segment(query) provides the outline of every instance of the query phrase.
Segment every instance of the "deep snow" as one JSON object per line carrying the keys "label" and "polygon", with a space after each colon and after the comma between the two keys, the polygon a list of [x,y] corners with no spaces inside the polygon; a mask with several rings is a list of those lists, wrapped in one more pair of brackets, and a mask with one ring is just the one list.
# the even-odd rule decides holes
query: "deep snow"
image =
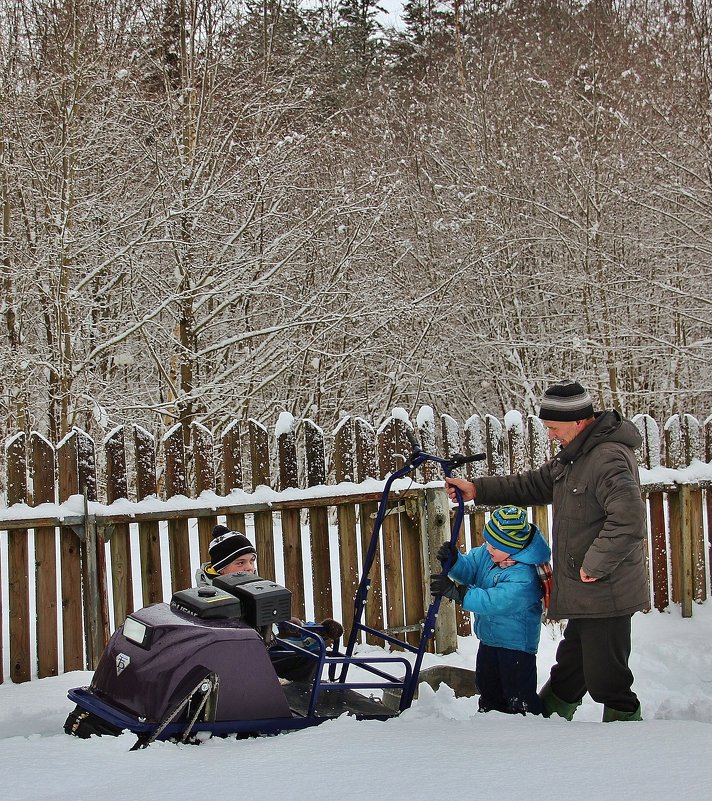
{"label": "deep snow", "polygon": [[[476,699],[455,699],[449,688],[421,688],[421,698],[399,718],[384,722],[339,719],[305,731],[249,740],[213,739],[198,746],[155,743],[145,750],[129,752],[135,737],[74,739],[61,732],[64,719],[72,706],[66,697],[66,688],[88,683],[91,673],[77,672],[25,684],[0,686],[0,797],[5,801],[96,801],[100,799],[150,799],[154,801],[185,801],[208,797],[354,801],[369,798],[424,801],[453,797],[499,801],[630,801],[710,800],[712,789],[712,602],[695,607],[692,619],[682,619],[678,610],[635,615],[633,668],[645,720],[639,723],[600,724],[601,709],[587,697],[573,722],[476,712]],[[477,643],[473,637],[460,639],[459,652],[446,657],[426,656],[425,666],[442,662],[471,667]],[[543,629],[539,659],[540,681],[545,681],[559,635],[558,626]]]}

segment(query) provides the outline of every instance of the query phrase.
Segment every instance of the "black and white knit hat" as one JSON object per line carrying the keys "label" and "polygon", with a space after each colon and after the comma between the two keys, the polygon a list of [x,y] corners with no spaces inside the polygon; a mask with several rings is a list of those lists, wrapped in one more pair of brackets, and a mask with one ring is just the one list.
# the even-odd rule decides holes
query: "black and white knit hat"
{"label": "black and white knit hat", "polygon": [[540,407],[539,418],[543,420],[562,422],[570,422],[588,419],[594,414],[591,396],[585,388],[577,382],[571,381],[562,381],[546,389]]}
{"label": "black and white knit hat", "polygon": [[213,568],[218,572],[239,557],[249,553],[257,554],[255,548],[252,544],[241,532],[231,531],[222,525],[216,525],[213,531],[213,537],[208,547],[210,559]]}

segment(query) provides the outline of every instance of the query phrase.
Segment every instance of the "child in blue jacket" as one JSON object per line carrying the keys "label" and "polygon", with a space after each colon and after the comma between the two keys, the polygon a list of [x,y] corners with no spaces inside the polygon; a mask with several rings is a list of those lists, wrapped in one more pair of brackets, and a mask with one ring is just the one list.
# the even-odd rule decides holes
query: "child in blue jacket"
{"label": "child in blue jacket", "polygon": [[[448,597],[462,604],[463,608],[475,614],[474,631],[480,642],[476,660],[476,681],[480,694],[479,711],[497,710],[502,712],[542,714],[542,704],[536,690],[537,684],[536,654],[540,638],[543,591],[536,565],[548,563],[552,552],[536,526],[528,522],[526,510],[513,506],[504,506],[494,510],[483,531],[484,544],[464,555],[458,551],[456,560],[447,575],[433,575],[430,582],[432,594]],[[444,543],[438,551],[438,557],[444,564],[451,554],[451,543]]]}

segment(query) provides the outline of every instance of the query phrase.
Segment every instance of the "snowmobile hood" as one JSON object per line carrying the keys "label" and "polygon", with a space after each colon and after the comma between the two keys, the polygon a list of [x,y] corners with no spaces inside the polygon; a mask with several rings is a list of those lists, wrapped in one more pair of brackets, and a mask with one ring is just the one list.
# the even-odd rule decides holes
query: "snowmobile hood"
{"label": "snowmobile hood", "polygon": [[159,603],[134,612],[128,617],[149,630],[142,643],[124,634],[126,623],[115,632],[101,657],[91,683],[90,690],[120,709],[149,722],[159,722],[184,693],[204,676],[214,672],[222,679],[217,703],[216,720],[241,720],[289,717],[289,709],[263,640],[255,630],[240,620],[203,620],[176,612],[164,603]]}

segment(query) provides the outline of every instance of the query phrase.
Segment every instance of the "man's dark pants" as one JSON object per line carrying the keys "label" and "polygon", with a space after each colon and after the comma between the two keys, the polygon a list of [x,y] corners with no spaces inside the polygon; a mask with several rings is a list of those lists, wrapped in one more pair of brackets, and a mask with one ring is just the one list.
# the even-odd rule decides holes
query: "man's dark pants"
{"label": "man's dark pants", "polygon": [[613,709],[623,712],[634,712],[639,706],[638,698],[632,690],[633,675],[628,666],[631,649],[631,614],[617,617],[570,619],[556,653],[556,664],[551,668],[550,684],[552,692],[563,701],[574,703],[581,700],[587,691],[595,701]]}

